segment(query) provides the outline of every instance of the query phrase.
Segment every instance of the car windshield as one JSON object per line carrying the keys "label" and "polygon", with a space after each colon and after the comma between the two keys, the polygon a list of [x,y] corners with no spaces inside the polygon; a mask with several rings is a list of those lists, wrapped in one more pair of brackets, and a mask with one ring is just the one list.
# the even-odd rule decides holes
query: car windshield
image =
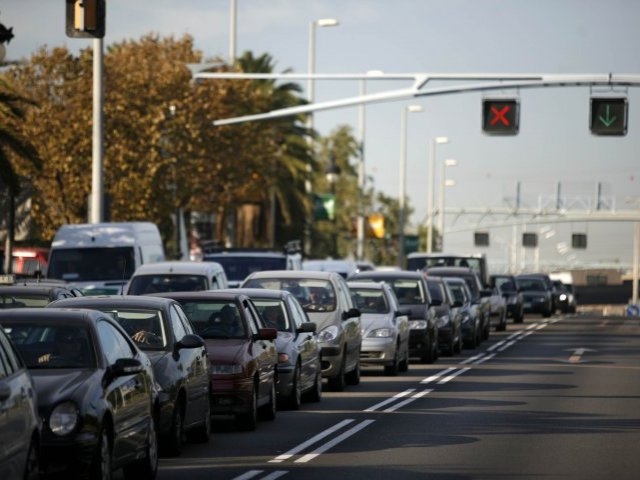
{"label": "car windshield", "polygon": [[237,306],[235,303],[224,300],[194,300],[188,299],[181,301],[183,309],[191,321],[195,329],[197,334],[206,339],[221,338],[242,338],[246,337],[246,333],[245,326]]}
{"label": "car windshield", "polygon": [[465,290],[463,284],[454,282],[447,282],[449,289],[450,294],[455,302],[465,303],[467,298]]}
{"label": "car windshield", "polygon": [[68,325],[61,323],[52,324],[52,322],[43,323],[26,321],[3,321],[3,327],[5,331],[12,340],[23,358],[28,368],[33,369],[89,368],[96,368],[96,356],[88,329],[74,325]]}
{"label": "car windshield", "polygon": [[164,326],[162,312],[158,310],[144,309],[111,308],[102,310],[113,318],[123,327],[136,343],[141,350],[155,350],[164,348],[168,344],[166,332]]}
{"label": "car windshield", "polygon": [[235,281],[242,281],[250,274],[257,271],[272,270],[283,270],[287,268],[286,261],[286,257],[262,257],[254,255],[245,257],[237,255],[227,255],[223,254],[207,255],[205,253],[204,261],[213,261],[222,265],[228,280]]}
{"label": "car windshield", "polygon": [[544,283],[542,280],[535,278],[518,278],[517,283],[520,290],[527,291],[544,291],[546,288]]}
{"label": "car windshield", "polygon": [[133,295],[143,295],[151,293],[192,291],[201,291],[207,289],[207,278],[202,275],[168,274],[151,274],[147,275],[137,275],[132,278],[129,287],[128,294]]}
{"label": "car windshield", "polygon": [[426,295],[422,287],[422,285],[418,280],[410,279],[396,279],[389,282],[394,290],[398,299],[400,305],[420,304],[424,304],[428,303]]}
{"label": "car windshield", "polygon": [[48,278],[60,279],[71,282],[119,280],[128,280],[133,274],[135,268],[133,247],[106,247],[98,248],[54,249],[51,253],[47,273]]}
{"label": "car windshield", "polygon": [[261,288],[282,290],[286,290],[292,293],[307,312],[328,311],[336,311],[336,293],[333,286],[330,281],[323,279],[301,278],[254,278],[247,281],[244,287],[251,288]]}
{"label": "car windshield", "polygon": [[356,288],[350,287],[351,296],[356,307],[364,314],[378,314],[389,313],[390,309],[386,298],[384,295],[382,290],[378,289]]}
{"label": "car windshield", "polygon": [[269,328],[275,328],[280,331],[290,331],[290,325],[285,306],[283,301],[276,299],[262,299],[252,298],[252,299],[263,319],[265,326]]}

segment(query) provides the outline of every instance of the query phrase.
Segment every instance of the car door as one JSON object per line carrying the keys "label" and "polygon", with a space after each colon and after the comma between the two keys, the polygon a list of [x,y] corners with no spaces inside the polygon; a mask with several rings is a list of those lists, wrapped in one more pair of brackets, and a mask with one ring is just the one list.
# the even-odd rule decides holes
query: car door
{"label": "car door", "polygon": [[362,341],[362,337],[360,315],[356,316],[345,318],[346,314],[355,308],[350,293],[347,283],[340,275],[333,276],[333,283],[336,290],[336,296],[338,308],[342,316],[342,326],[345,338],[347,353],[346,367],[347,371],[351,370],[354,364],[359,361]]}
{"label": "car door", "polygon": [[258,312],[251,300],[245,299],[242,303],[252,340],[253,344],[250,349],[255,359],[260,378],[259,395],[261,397],[269,396],[275,381],[275,371],[277,363],[277,352],[274,340],[266,340],[258,337],[258,333],[261,328],[266,328]]}
{"label": "car door", "polygon": [[315,333],[307,332],[297,332],[301,324],[305,322],[310,322],[309,318],[300,305],[292,296],[286,299],[291,313],[291,320],[294,324],[296,331],[295,343],[301,360],[301,376],[303,385],[308,385],[313,383],[316,377],[318,370],[319,347],[317,341],[317,337]]}
{"label": "car door", "polygon": [[[209,399],[206,347],[199,348],[182,348],[176,354],[172,356],[177,364],[176,369],[184,375],[184,382],[187,398],[187,406],[185,414],[185,424],[190,424],[199,421]],[[194,333],[188,319],[178,303],[171,305],[169,318],[174,342],[179,342],[185,335]]]}
{"label": "car door", "polygon": [[[144,443],[146,436],[150,406],[150,396],[149,388],[143,372],[114,378],[104,385],[104,396],[107,400],[113,416],[114,440],[113,454],[114,458],[121,458],[131,454],[131,445],[140,445]],[[127,358],[131,359],[136,358],[137,352],[128,339],[108,321],[104,320],[98,322],[98,335],[102,350],[107,358],[108,365],[114,365],[118,359]]]}

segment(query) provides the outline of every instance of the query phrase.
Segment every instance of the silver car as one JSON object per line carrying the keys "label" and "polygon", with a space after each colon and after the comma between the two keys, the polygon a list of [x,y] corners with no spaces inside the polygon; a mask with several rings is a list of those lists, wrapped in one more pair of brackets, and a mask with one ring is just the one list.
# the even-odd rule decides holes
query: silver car
{"label": "silver car", "polygon": [[303,271],[275,270],[254,272],[246,278],[240,288],[258,288],[286,290],[292,293],[300,303],[312,322],[316,323],[321,352],[322,376],[327,379],[329,388],[334,391],[343,391],[346,384],[355,385],[360,382],[360,353],[362,341],[360,315],[360,311],[354,307],[346,281],[339,273],[324,271]]}
{"label": "silver car", "polygon": [[388,284],[381,282],[364,282],[350,281],[348,283],[354,303],[361,312],[362,336],[362,345],[360,355],[361,363],[379,365],[383,366],[385,374],[395,376],[400,372],[408,370],[409,354],[409,323],[408,312],[401,310],[394,292]]}

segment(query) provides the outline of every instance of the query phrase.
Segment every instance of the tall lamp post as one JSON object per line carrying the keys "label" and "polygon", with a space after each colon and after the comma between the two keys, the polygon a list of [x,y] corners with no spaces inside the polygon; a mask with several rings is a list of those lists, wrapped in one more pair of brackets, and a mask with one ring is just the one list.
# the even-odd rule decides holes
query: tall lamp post
{"label": "tall lamp post", "polygon": [[428,196],[427,213],[427,246],[426,244],[427,253],[432,253],[434,217],[435,191],[435,161],[436,145],[449,143],[449,137],[439,136],[432,139],[430,143],[429,168],[428,177],[428,183],[430,186],[430,191]]}
{"label": "tall lamp post", "polygon": [[440,177],[441,181],[439,196],[438,219],[438,228],[441,238],[441,250],[444,251],[444,242],[445,214],[444,210],[445,206],[445,193],[446,187],[453,186],[455,185],[455,181],[446,178],[446,167],[457,166],[457,160],[453,159],[445,159],[441,165]]}
{"label": "tall lamp post", "polygon": [[325,171],[327,181],[330,185],[333,199],[333,215],[332,219],[333,227],[332,239],[333,237],[332,248],[332,258],[338,258],[338,240],[337,215],[336,184],[339,178],[341,171],[338,165],[337,166],[335,155],[331,155],[329,165]]}
{"label": "tall lamp post", "polygon": [[[312,77],[315,72],[315,67],[316,31],[317,27],[330,27],[339,25],[338,20],[333,18],[325,18],[321,19],[312,20],[309,25],[309,40],[308,63],[308,71],[309,77],[307,83],[307,99],[309,104],[313,104],[314,100],[314,80]],[[311,236],[311,229],[310,220],[305,222],[304,241],[304,247],[305,253],[310,254]],[[312,191],[311,181],[312,165],[310,162],[306,165],[307,175],[305,181],[305,191],[307,198],[311,199]],[[314,126],[313,119],[313,113],[308,113],[307,118],[307,129],[311,132]],[[312,140],[309,136],[309,145],[312,146]]]}
{"label": "tall lamp post", "polygon": [[405,260],[405,234],[406,210],[405,212],[406,182],[407,145],[407,121],[408,113],[413,113],[422,112],[423,108],[419,105],[411,105],[403,107],[401,116],[400,167],[399,200],[399,226],[398,224],[399,251],[398,264],[400,268],[404,268]]}

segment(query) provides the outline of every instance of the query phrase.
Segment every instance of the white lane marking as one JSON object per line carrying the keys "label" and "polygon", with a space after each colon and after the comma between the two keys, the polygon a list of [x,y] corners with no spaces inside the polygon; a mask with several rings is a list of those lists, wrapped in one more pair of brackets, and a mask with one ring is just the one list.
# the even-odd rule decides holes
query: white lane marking
{"label": "white lane marking", "polygon": [[476,361],[483,356],[484,356],[484,353],[476,355],[475,355],[464,360],[465,361],[460,362],[461,365],[472,363]]}
{"label": "white lane marking", "polygon": [[269,461],[269,463],[278,463],[288,459],[299,452],[311,445],[321,440],[327,436],[342,428],[350,423],[354,422],[354,419],[346,419],[337,424],[321,432],[310,439],[302,443],[288,451],[280,455]]}
{"label": "white lane marking", "polygon": [[[441,384],[442,384],[446,383],[461,374],[466,372],[466,371],[470,370],[470,367],[465,367],[452,374],[447,376],[443,378],[439,381],[436,383]],[[485,359],[481,360],[484,361],[484,360]]]}
{"label": "white lane marking", "polygon": [[417,399],[421,398],[426,395],[433,391],[433,389],[426,389],[422,391],[415,394],[410,398],[404,400],[393,406],[382,411],[385,413],[389,413],[407,405]]}
{"label": "white lane marking", "polygon": [[425,384],[437,380],[441,377],[448,374],[456,369],[456,367],[451,367],[444,370],[424,379],[419,383]]}
{"label": "white lane marking", "polygon": [[305,463],[310,461],[339,443],[363,429],[375,421],[376,420],[365,420],[338,436],[332,440],[322,445],[315,450],[308,454],[303,456],[294,462],[296,463]]}
{"label": "white lane marking", "polygon": [[375,405],[364,410],[364,412],[371,412],[376,410],[394,401],[399,398],[402,398],[410,394],[416,390],[414,389],[409,389],[407,390],[399,393]]}
{"label": "white lane marking", "polygon": [[[248,480],[257,476],[265,472],[263,471],[264,470],[251,470],[239,476],[234,478],[233,480]],[[265,476],[260,479],[263,480],[274,480],[285,475],[290,472],[286,471],[274,471],[269,473]]]}

